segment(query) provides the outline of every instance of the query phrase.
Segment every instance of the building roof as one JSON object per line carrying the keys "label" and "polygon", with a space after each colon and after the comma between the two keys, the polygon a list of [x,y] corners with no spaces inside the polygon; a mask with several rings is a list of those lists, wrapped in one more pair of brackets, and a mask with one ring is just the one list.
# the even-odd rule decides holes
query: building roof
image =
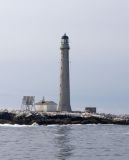
{"label": "building roof", "polygon": [[34,104],[36,105],[57,105],[55,102],[51,101],[40,101],[36,103]]}

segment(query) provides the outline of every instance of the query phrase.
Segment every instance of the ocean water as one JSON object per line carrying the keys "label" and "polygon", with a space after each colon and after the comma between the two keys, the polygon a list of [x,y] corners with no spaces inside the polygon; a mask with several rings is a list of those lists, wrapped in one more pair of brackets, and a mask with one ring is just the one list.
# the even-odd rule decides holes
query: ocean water
{"label": "ocean water", "polygon": [[10,125],[0,125],[0,160],[129,160],[129,126],[111,125],[65,125],[37,126],[33,125],[31,126]]}

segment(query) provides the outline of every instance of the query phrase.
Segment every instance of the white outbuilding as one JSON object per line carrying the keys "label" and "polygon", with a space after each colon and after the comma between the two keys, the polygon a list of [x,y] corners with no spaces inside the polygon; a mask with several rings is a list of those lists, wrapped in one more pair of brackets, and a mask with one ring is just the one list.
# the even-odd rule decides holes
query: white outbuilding
{"label": "white outbuilding", "polygon": [[35,103],[35,110],[38,112],[56,112],[57,110],[57,104],[55,102],[51,101],[41,101],[37,103]]}

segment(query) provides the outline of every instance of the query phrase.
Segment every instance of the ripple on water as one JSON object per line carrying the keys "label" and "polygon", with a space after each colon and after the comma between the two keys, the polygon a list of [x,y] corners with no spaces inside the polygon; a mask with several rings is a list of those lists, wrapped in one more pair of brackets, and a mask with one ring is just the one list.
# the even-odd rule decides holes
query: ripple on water
{"label": "ripple on water", "polygon": [[15,125],[5,124],[0,126],[0,159],[5,160],[34,160],[36,159],[41,160],[45,159],[49,160],[53,159],[60,160],[66,159],[75,160],[81,159],[94,160],[102,160],[100,159],[109,160],[122,160],[120,159],[128,160],[129,154],[129,126],[104,125],[51,125],[45,126],[29,125],[31,126],[25,125]]}

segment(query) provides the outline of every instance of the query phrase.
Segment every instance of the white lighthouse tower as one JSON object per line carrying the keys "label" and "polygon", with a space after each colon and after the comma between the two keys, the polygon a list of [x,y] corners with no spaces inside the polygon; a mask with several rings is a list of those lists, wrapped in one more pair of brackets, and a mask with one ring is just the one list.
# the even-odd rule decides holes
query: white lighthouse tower
{"label": "white lighthouse tower", "polygon": [[69,45],[69,39],[67,35],[65,33],[63,37],[62,35],[61,42],[61,48],[60,46],[61,52],[61,62],[60,77],[60,94],[58,107],[58,111],[64,111],[71,112],[70,99],[70,85],[69,70],[69,48],[70,50]]}

